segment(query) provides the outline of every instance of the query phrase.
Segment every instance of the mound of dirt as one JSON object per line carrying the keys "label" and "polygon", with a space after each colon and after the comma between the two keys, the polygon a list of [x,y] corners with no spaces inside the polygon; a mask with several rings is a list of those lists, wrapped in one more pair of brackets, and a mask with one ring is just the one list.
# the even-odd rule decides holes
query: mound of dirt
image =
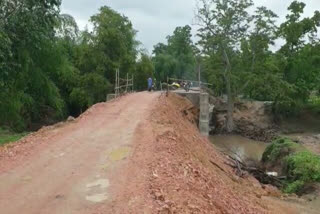
{"label": "mound of dirt", "polygon": [[263,196],[269,195],[272,191],[265,190],[253,177],[241,178],[237,177],[232,169],[224,163],[228,160],[218,153],[207,139],[200,136],[199,132],[195,124],[189,122],[184,113],[185,109],[190,105],[189,101],[171,93],[168,98],[161,97],[158,104],[159,108],[153,115],[153,128],[156,139],[153,143],[154,156],[150,169],[151,177],[149,182],[150,188],[150,193],[157,207],[158,213],[268,213],[292,213],[293,211],[286,210],[269,202],[263,200]]}

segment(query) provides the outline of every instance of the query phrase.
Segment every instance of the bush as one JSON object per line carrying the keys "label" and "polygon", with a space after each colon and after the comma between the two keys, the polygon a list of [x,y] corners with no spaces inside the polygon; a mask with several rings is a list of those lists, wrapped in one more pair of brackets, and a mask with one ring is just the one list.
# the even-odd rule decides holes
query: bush
{"label": "bush", "polygon": [[300,191],[304,186],[306,184],[314,182],[320,182],[320,158],[318,155],[314,154],[309,151],[304,151],[293,154],[292,154],[286,158],[286,162],[287,164],[286,166],[288,179],[287,180],[287,185],[285,189],[285,192],[290,193],[296,193]]}
{"label": "bush", "polygon": [[263,154],[262,161],[262,162],[266,163],[267,162],[274,162],[279,161],[288,155],[302,148],[301,147],[299,144],[295,143],[291,140],[287,138],[280,138],[274,141],[268,146]]}
{"label": "bush", "polygon": [[272,142],[272,144],[267,147],[262,157],[262,161],[265,166],[267,170],[271,170],[278,171],[281,175],[286,175],[286,179],[284,182],[284,187],[283,191],[287,193],[300,193],[306,185],[310,184],[314,182],[320,182],[320,157],[313,153],[307,150],[302,146],[298,144],[287,138],[281,138]]}
{"label": "bush", "polygon": [[91,102],[87,93],[83,90],[79,88],[74,88],[71,93],[70,96],[70,102],[73,107],[73,111],[77,113],[75,114],[81,114],[85,109],[89,107]]}

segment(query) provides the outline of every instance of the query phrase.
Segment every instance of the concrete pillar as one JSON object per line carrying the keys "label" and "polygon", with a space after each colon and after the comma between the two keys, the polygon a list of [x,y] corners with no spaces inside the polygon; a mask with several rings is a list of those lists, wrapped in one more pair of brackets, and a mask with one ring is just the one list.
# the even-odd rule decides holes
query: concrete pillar
{"label": "concrete pillar", "polygon": [[209,94],[207,93],[200,93],[200,112],[199,123],[199,127],[200,131],[203,136],[209,136],[209,123],[210,119],[209,114],[210,116],[209,109]]}

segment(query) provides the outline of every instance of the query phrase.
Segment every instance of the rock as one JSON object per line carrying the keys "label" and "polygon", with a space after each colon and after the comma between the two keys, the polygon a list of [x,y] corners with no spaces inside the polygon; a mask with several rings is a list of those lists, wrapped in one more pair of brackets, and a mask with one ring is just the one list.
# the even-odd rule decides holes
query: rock
{"label": "rock", "polygon": [[67,120],[67,122],[71,122],[75,121],[75,118],[71,116],[69,116]]}
{"label": "rock", "polygon": [[320,140],[320,134],[316,135],[314,135],[314,139],[315,138],[319,140]]}

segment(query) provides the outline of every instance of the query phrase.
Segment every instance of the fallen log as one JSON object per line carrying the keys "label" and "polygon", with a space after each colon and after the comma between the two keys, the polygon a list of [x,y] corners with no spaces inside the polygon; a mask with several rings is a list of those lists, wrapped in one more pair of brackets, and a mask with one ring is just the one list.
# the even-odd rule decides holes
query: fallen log
{"label": "fallen log", "polygon": [[230,166],[235,170],[236,174],[240,177],[243,177],[247,174],[244,172],[247,172],[253,176],[263,184],[270,184],[279,188],[283,187],[283,180],[287,177],[281,176],[282,177],[271,176],[267,174],[264,170],[258,167],[251,167],[246,165],[246,164],[239,160],[228,155],[228,160],[231,162],[226,162],[224,163]]}

